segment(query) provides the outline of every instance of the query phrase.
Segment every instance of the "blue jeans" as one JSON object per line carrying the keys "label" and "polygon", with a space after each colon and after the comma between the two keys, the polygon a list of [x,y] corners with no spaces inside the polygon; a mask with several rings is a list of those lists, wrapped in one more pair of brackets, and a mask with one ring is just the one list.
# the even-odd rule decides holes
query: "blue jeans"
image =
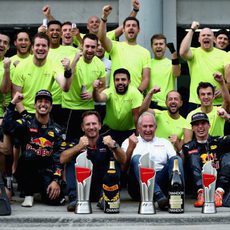
{"label": "blue jeans", "polygon": [[[161,171],[157,171],[156,173],[154,189],[154,194],[158,194],[161,193],[161,194],[166,196],[167,198],[169,181],[172,175],[172,171],[173,167],[174,159],[178,159],[178,162],[179,168],[183,182],[184,184],[184,177],[183,164],[182,159],[178,156],[174,156],[169,159],[167,163]],[[130,165],[130,169],[128,181],[128,191],[133,200],[135,200],[139,201],[140,199],[140,192],[139,179],[140,181],[139,174],[139,169],[138,164],[139,166],[139,160],[141,155],[137,155],[132,158]]]}

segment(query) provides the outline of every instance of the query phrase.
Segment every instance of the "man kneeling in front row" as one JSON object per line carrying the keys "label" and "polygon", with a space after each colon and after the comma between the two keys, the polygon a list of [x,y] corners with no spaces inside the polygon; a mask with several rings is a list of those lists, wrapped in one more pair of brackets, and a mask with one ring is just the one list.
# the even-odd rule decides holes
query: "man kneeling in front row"
{"label": "man kneeling in front row", "polygon": [[172,144],[166,139],[156,137],[155,133],[157,126],[154,115],[149,112],[145,112],[140,115],[138,120],[137,127],[139,134],[138,138],[133,134],[127,139],[123,142],[122,147],[126,152],[127,158],[127,163],[126,167],[130,166],[129,170],[128,181],[128,191],[133,200],[140,200],[139,171],[139,160],[141,156],[146,153],[150,153],[150,157],[155,164],[156,175],[155,179],[154,192],[154,200],[157,201],[158,205],[161,210],[167,210],[168,206],[168,189],[169,181],[172,175],[173,164],[175,159],[178,159],[180,174],[181,172],[182,179],[184,178],[183,167],[181,158],[177,156]]}
{"label": "man kneeling in front row", "polygon": [[185,158],[186,168],[188,168],[188,176],[192,175],[193,182],[192,184],[197,192],[197,199],[193,206],[198,207],[202,207],[204,203],[204,192],[202,182],[202,168],[204,164],[208,161],[212,161],[213,167],[217,169],[218,174],[216,183],[215,202],[216,207],[221,207],[223,203],[223,197],[225,193],[229,197],[230,183],[230,136],[216,137],[211,136],[208,134],[210,127],[208,116],[205,113],[200,112],[193,114],[191,121],[192,129],[195,135],[195,139],[183,145],[182,151],[181,155]]}
{"label": "man kneeling in front row", "polygon": [[62,149],[62,146],[65,146],[65,142],[63,138],[63,132],[59,125],[53,122],[49,115],[52,108],[52,96],[50,92],[46,90],[41,90],[36,93],[35,100],[35,104],[34,104],[36,112],[34,117],[28,117],[14,120],[14,115],[16,104],[21,102],[23,100],[23,96],[21,93],[17,92],[11,102],[6,111],[6,114],[3,121],[3,129],[6,134],[11,136],[19,141],[21,148],[21,155],[18,164],[17,172],[21,182],[21,188],[25,193],[25,198],[22,204],[23,207],[33,207],[33,194],[36,192],[40,192],[42,196],[42,200],[49,205],[61,205],[64,201],[64,197],[61,188],[61,177],[62,167],[59,160]]}
{"label": "man kneeling in front row", "polygon": [[[82,123],[81,127],[85,135],[81,137],[79,141],[74,141],[71,145],[72,147],[62,152],[60,159],[61,163],[66,164],[66,171],[67,191],[69,198],[70,203],[67,207],[67,211],[74,211],[76,204],[76,188],[75,167],[76,157],[83,152],[87,150],[87,158],[92,161],[93,167],[93,171],[90,192],[90,201],[99,201],[102,195],[102,188],[103,178],[107,171],[109,166],[109,162],[112,158],[116,160],[116,167],[118,175],[120,175],[120,164],[124,164],[126,160],[126,156],[125,153],[111,136],[102,136],[98,134],[101,128],[101,119],[99,114],[95,111],[87,111],[82,114]],[[99,203],[99,207],[103,209],[101,203]]]}

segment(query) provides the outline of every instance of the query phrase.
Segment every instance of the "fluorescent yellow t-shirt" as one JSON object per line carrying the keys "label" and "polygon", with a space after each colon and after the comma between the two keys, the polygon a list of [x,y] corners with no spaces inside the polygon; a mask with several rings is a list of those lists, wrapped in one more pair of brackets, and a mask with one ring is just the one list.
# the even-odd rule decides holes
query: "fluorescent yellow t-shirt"
{"label": "fluorescent yellow t-shirt", "polygon": [[110,86],[114,87],[114,84],[111,85],[114,81],[113,80],[113,74],[116,69],[123,68],[127,69],[130,73],[131,77],[131,85],[135,86],[137,89],[141,83],[142,79],[142,72],[144,68],[150,68],[150,63],[151,59],[150,52],[146,49],[137,44],[138,45],[130,45],[125,42],[121,42],[113,41],[112,44],[112,48],[110,52],[110,56],[112,61],[112,69],[111,76],[110,80]]}
{"label": "fluorescent yellow t-shirt", "polygon": [[[218,82],[214,80],[213,73],[218,72],[220,72],[224,77],[224,62],[227,54],[226,52],[219,49],[215,48],[208,52],[204,51],[203,49],[199,47],[200,48],[191,48],[192,55],[192,59],[187,61],[189,62],[188,63],[191,81],[190,84],[190,93],[189,102],[200,104],[196,91],[198,86],[201,81],[204,82],[208,82],[217,87],[216,88],[216,89],[220,89]],[[222,98],[218,98],[214,100],[213,104],[216,105],[221,105],[222,103]]]}
{"label": "fluorescent yellow t-shirt", "polygon": [[[221,107],[213,106],[213,108],[211,112],[207,114],[211,126],[209,130],[209,134],[213,136],[223,136],[224,134],[224,128],[225,120],[223,118],[219,117],[217,113],[217,109]],[[202,112],[200,107],[190,112],[187,116],[186,120],[190,123],[192,115],[198,112]],[[191,129],[191,125],[190,124],[190,129]]]}
{"label": "fluorescent yellow t-shirt", "polygon": [[24,96],[23,104],[26,110],[30,113],[35,113],[34,104],[34,100],[36,92],[42,89],[45,89],[51,91],[52,86],[55,79],[59,74],[63,74],[63,69],[61,69],[59,65],[55,64],[51,59],[47,58],[46,63],[42,66],[38,66],[34,65],[33,60],[33,58],[30,58],[20,63],[19,63],[15,69],[14,76],[12,82],[17,86],[23,87],[22,88],[22,92]]}
{"label": "fluorescent yellow t-shirt", "polygon": [[93,99],[87,100],[82,100],[80,96],[81,92],[81,88],[83,84],[84,85],[86,86],[87,93],[88,92],[92,93],[93,89],[93,84],[94,80],[102,78],[106,77],[105,76],[105,68],[104,64],[100,59],[95,56],[92,60],[92,62],[91,63],[87,63],[83,60],[82,56],[77,63],[74,74],[72,84],[71,82],[70,90],[67,92],[63,92],[62,95],[62,107],[65,108],[76,110],[87,110],[94,109],[94,103]]}
{"label": "fluorescent yellow t-shirt", "polygon": [[[60,45],[58,48],[54,49],[49,48],[48,58],[50,58],[56,64],[60,66],[60,68],[63,68],[61,61],[63,58],[67,58],[71,60],[72,60],[76,53],[80,50],[71,46],[64,46]],[[57,104],[60,105],[61,103],[62,98],[61,93],[62,95],[62,90],[59,85],[55,80],[51,90],[53,97],[53,104]],[[64,72],[64,69],[63,70]]]}
{"label": "fluorescent yellow t-shirt", "polygon": [[[3,117],[4,112],[7,105],[10,103],[11,99],[11,92],[9,92],[6,94],[4,94],[0,92],[0,117]],[[0,86],[2,83],[4,72],[4,67],[3,60],[0,60]],[[10,79],[13,74],[15,68],[14,67],[11,62],[10,69]]]}
{"label": "fluorescent yellow t-shirt", "polygon": [[25,59],[30,58],[34,55],[29,54],[26,58],[19,57],[17,54],[15,55],[11,57],[10,56],[11,63],[12,65],[15,61],[19,61],[19,63],[22,61],[27,60]]}
{"label": "fluorescent yellow t-shirt", "polygon": [[159,106],[165,107],[166,106],[165,104],[166,96],[168,92],[175,89],[175,78],[173,75],[172,66],[172,62],[169,58],[164,58],[159,60],[155,59],[151,59],[151,74],[150,81],[148,89],[148,91],[153,88],[153,86],[157,85],[157,86],[161,87],[161,91],[153,96],[152,99],[153,101],[157,102]]}
{"label": "fluorescent yellow t-shirt", "polygon": [[[116,30],[114,30],[107,32],[106,35],[109,39],[114,40],[116,40],[115,31]],[[74,37],[73,40],[73,44],[79,47],[80,47],[81,44],[80,43],[76,37]],[[105,57],[108,58],[109,58],[109,53],[105,52]],[[85,35],[86,34],[80,33],[81,38],[83,39],[83,38]]]}
{"label": "fluorescent yellow t-shirt", "polygon": [[154,110],[156,121],[157,127],[156,132],[156,136],[159,137],[167,139],[173,134],[176,134],[179,139],[183,139],[184,129],[190,129],[190,124],[181,116],[177,119],[175,119],[171,118],[167,110],[163,111],[155,109]]}
{"label": "fluorescent yellow t-shirt", "polygon": [[133,119],[132,109],[140,107],[142,103],[143,99],[143,97],[141,93],[134,87],[130,85],[129,85],[128,89],[126,93],[122,95],[121,94],[117,94],[115,88],[109,87],[111,88],[106,89],[103,91],[106,95],[107,96],[106,107],[106,115],[104,120],[104,124],[115,130],[123,131],[135,129],[134,118]]}

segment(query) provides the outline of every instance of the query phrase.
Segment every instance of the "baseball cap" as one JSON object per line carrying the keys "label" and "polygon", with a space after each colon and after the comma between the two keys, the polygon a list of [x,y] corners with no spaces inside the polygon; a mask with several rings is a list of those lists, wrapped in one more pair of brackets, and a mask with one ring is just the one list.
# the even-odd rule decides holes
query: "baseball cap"
{"label": "baseball cap", "polygon": [[206,114],[202,112],[197,112],[199,113],[194,113],[196,114],[192,115],[191,119],[191,123],[189,124],[193,125],[195,122],[200,121],[207,121],[209,124],[209,120],[207,114]]}
{"label": "baseball cap", "polygon": [[51,102],[52,105],[52,94],[47,90],[41,90],[37,92],[35,98],[35,104],[37,100],[40,99],[45,98]]}

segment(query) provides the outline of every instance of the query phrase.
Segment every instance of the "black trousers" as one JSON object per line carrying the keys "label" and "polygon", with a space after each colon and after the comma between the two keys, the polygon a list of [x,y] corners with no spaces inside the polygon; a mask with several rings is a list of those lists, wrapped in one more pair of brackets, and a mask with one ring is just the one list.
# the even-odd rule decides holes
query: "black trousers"
{"label": "black trousers", "polygon": [[21,188],[25,193],[25,196],[33,196],[34,193],[40,193],[44,202],[50,205],[60,205],[63,198],[63,195],[61,191],[59,198],[54,199],[52,201],[47,193],[47,189],[49,185],[53,180],[53,172],[51,168],[46,167],[46,166],[43,159],[38,159],[38,157],[32,158],[34,159],[29,159],[25,157],[22,155],[19,159],[17,173],[18,177],[20,178]]}

